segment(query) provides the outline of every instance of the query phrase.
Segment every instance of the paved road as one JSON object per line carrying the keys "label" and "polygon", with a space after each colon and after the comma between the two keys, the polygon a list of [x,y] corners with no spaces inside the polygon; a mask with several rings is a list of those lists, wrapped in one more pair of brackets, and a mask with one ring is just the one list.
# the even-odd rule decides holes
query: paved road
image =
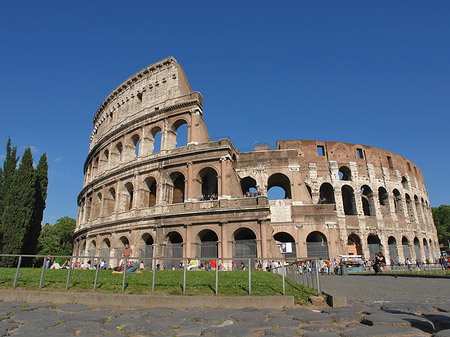
{"label": "paved road", "polygon": [[186,310],[179,310],[160,308],[127,310],[85,306],[80,304],[54,305],[50,303],[0,302],[0,336],[115,336],[119,337],[158,336],[290,336],[320,337],[335,336],[357,337],[362,336],[450,336],[450,321],[449,280],[439,280],[357,276],[340,277],[336,275],[322,278],[323,287],[328,290],[339,291],[348,296],[351,305],[344,308],[315,308],[305,307],[282,310],[274,309],[265,309],[259,310],[251,308],[238,310],[197,308]]}
{"label": "paved road", "polygon": [[388,275],[352,275],[346,276],[326,275],[321,277],[321,283],[322,289],[345,296],[350,303],[372,303],[381,301],[394,302],[416,302],[427,303],[440,302],[444,300],[450,301],[450,278],[431,278],[401,277],[396,278]]}

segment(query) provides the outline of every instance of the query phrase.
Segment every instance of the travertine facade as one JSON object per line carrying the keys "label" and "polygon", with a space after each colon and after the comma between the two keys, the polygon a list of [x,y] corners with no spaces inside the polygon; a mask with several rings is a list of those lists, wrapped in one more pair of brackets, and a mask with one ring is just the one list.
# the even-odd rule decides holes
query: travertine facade
{"label": "travertine facade", "polygon": [[[201,93],[192,91],[181,66],[171,56],[138,72],[114,90],[104,101],[94,116],[89,153],[84,166],[85,177],[84,186],[78,197],[79,208],[75,238],[74,254],[118,258],[125,243],[129,243],[136,256],[181,257],[219,257],[239,259],[243,257],[282,257],[276,243],[288,243],[286,257],[335,257],[339,254],[361,254],[368,260],[377,251],[383,251],[388,261],[435,259],[438,255],[438,241],[423,177],[418,167],[407,159],[388,151],[364,145],[310,140],[293,140],[277,141],[276,150],[269,150],[267,146],[256,146],[254,152],[239,152],[228,139],[210,141],[203,116]],[[268,201],[267,194],[272,188],[283,189],[284,199]],[[176,138],[180,127],[187,129],[187,145],[177,147],[181,140]],[[257,196],[243,197],[247,192],[253,192]]]}

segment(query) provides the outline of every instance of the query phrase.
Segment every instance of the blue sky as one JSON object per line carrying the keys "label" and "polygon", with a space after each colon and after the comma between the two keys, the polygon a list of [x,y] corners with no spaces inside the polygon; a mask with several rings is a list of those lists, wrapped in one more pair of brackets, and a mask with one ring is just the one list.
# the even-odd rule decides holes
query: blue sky
{"label": "blue sky", "polygon": [[193,90],[202,92],[204,99],[204,116],[211,138],[230,137],[239,150],[251,150],[255,142],[274,145],[277,139],[313,139],[356,143],[388,149],[413,161],[423,171],[432,206],[450,203],[450,139],[449,135],[450,79],[450,1],[221,1],[109,1],[3,1],[0,13],[0,112],[0,158],[3,162],[8,135],[21,154],[28,145],[32,147],[35,163],[45,151],[49,161],[49,191],[43,224],[64,216],[77,217],[76,198],[83,185],[83,164],[87,155],[93,117],[102,100],[120,83],[139,70],[168,56],[174,56],[183,67]]}

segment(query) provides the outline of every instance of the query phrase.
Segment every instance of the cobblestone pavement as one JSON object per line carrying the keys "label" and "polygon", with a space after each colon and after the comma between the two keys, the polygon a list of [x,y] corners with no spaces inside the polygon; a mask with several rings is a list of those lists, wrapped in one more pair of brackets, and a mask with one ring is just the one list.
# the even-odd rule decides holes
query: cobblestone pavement
{"label": "cobblestone pavement", "polygon": [[167,336],[350,336],[450,336],[450,302],[448,296],[448,280],[413,279],[380,277],[375,278],[355,276],[344,277],[334,276],[323,278],[323,287],[328,290],[342,289],[342,295],[349,295],[350,306],[342,308],[324,308],[302,307],[282,310],[276,309],[211,309],[197,308],[185,310],[178,310],[162,308],[125,310],[119,309],[94,308],[78,304],[55,305],[51,303],[0,302],[0,336]]}

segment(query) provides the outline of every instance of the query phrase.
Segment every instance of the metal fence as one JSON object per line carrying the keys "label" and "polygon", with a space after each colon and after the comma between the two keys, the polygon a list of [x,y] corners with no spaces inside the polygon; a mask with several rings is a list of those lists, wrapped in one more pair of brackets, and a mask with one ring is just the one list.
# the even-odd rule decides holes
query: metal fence
{"label": "metal fence", "polygon": [[[150,266],[152,277],[152,294],[155,293],[155,283],[158,273],[165,266],[159,261],[170,262],[166,265],[175,265],[182,262],[183,276],[183,285],[182,283],[183,294],[186,294],[186,276],[188,271],[194,270],[198,271],[207,270],[215,271],[215,294],[219,295],[219,277],[220,273],[233,270],[240,270],[248,272],[248,294],[252,295],[252,270],[261,270],[281,275],[282,290],[282,294],[286,295],[286,277],[292,281],[314,289],[321,295],[320,280],[320,275],[317,271],[318,260],[306,259],[300,259],[288,262],[286,260],[274,259],[269,259],[241,258],[238,260],[243,262],[244,268],[235,264],[235,259],[228,258],[228,259],[215,257],[199,260],[185,258],[149,257],[135,257],[125,258],[121,260],[123,266],[127,265],[128,260],[139,261],[144,264],[144,270],[146,266]],[[97,291],[97,286],[99,271],[102,270],[100,261],[105,258],[103,253],[102,256],[92,256],[90,253],[89,256],[52,256],[52,258],[63,258],[68,259],[68,270],[65,291],[69,291],[72,270],[77,268],[79,261],[92,261],[88,269],[95,270],[95,277],[92,290]],[[46,256],[42,255],[22,255],[0,254],[0,259],[6,258],[17,261],[16,272],[12,287],[16,289],[19,278],[24,258],[31,259],[43,259],[38,290],[42,290],[46,268]],[[128,272],[124,271],[122,281],[122,294],[125,290],[126,279]],[[196,260],[196,265],[190,262]]]}

